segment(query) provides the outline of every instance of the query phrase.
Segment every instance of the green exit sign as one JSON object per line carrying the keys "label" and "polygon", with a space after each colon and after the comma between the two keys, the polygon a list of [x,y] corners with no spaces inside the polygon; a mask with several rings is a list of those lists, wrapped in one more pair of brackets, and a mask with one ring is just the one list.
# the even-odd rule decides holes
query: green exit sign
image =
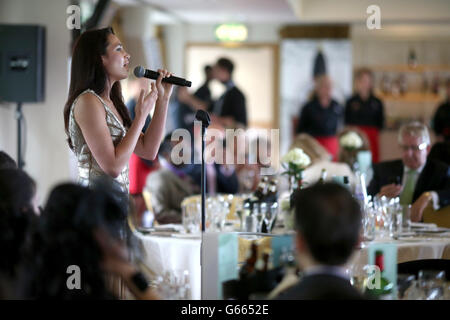
{"label": "green exit sign", "polygon": [[215,36],[217,40],[224,42],[242,42],[246,40],[248,36],[248,31],[246,26],[242,24],[221,24],[216,27],[215,32]]}

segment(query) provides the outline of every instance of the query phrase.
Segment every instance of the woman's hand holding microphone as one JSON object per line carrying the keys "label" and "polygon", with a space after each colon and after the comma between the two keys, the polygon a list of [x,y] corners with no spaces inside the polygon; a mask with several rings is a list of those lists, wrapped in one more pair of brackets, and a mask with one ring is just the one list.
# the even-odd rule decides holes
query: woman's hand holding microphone
{"label": "woman's hand holding microphone", "polygon": [[155,105],[156,101],[161,99],[166,105],[169,100],[173,90],[173,85],[166,82],[162,83],[162,79],[166,77],[170,77],[172,74],[167,71],[168,70],[158,69],[159,76],[155,83],[151,83],[151,89],[149,93],[145,96],[145,92],[142,88],[135,109],[136,119],[141,122],[143,127],[147,117]]}

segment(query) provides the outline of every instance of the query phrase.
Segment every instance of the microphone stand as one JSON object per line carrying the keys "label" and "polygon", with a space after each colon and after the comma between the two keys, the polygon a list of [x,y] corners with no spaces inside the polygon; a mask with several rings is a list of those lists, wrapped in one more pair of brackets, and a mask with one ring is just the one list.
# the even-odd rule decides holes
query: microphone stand
{"label": "microphone stand", "polygon": [[201,130],[202,147],[201,154],[202,159],[201,168],[201,236],[200,264],[201,270],[201,298],[204,299],[205,292],[204,289],[204,280],[203,259],[203,255],[204,251],[203,246],[204,235],[206,230],[206,208],[205,204],[206,200],[206,174],[205,157],[206,135],[206,130],[210,123],[210,118],[207,112],[203,110],[198,110],[195,116],[196,120],[201,122],[202,127]]}
{"label": "microphone stand", "polygon": [[24,165],[25,165],[23,157],[22,142],[22,124],[24,117],[22,110],[22,102],[18,102],[17,105],[16,111],[17,129],[17,164],[19,169],[23,169]]}
{"label": "microphone stand", "polygon": [[205,156],[206,134],[206,126],[202,123],[201,135],[202,143],[201,155],[202,159],[201,168],[201,220],[202,226],[201,230],[203,234],[206,230],[205,226],[206,222],[206,211],[205,207],[206,189],[206,177]]}
{"label": "microphone stand", "polygon": [[201,230],[203,234],[206,229],[206,212],[205,208],[206,188],[206,177],[205,156],[206,134],[206,130],[210,123],[210,119],[209,115],[206,111],[202,110],[198,110],[195,116],[196,120],[201,122],[202,127],[201,132],[202,146],[201,155],[202,159],[201,168],[201,216],[202,214],[201,220],[202,226]]}

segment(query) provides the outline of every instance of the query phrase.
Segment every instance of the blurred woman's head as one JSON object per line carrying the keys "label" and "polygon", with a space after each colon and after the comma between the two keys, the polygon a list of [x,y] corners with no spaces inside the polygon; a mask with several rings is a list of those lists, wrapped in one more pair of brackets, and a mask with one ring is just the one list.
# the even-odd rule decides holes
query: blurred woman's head
{"label": "blurred woman's head", "polygon": [[4,169],[0,171],[0,246],[2,249],[2,257],[0,260],[0,272],[11,277],[15,277],[17,270],[22,258],[22,248],[24,245],[30,228],[36,217],[36,206],[35,202],[36,194],[36,186],[34,181],[24,171],[17,169]]}
{"label": "blurred woman's head", "polygon": [[[109,97],[113,103],[123,120],[126,127],[131,126],[131,120],[123,100],[121,89],[120,80],[127,78],[129,69],[130,55],[124,50],[120,40],[116,37],[112,28],[102,28],[104,29],[90,30],[82,33],[75,43],[73,50],[71,66],[71,74],[69,94],[64,110],[64,115],[66,132],[68,132],[68,128],[70,109],[77,96],[88,88],[100,95],[111,86]],[[68,138],[69,146],[73,146]]]}
{"label": "blurred woman's head", "polygon": [[320,75],[322,76],[318,76],[315,80],[315,94],[319,101],[323,107],[328,107],[331,101],[332,91],[332,83],[330,78],[326,75]]}
{"label": "blurred woman's head", "polygon": [[355,76],[355,87],[356,93],[358,93],[363,99],[367,99],[372,91],[373,89],[373,74],[371,70],[367,68],[362,68],[358,70],[357,69]]}
{"label": "blurred woman's head", "polygon": [[[100,299],[113,297],[105,283],[105,273],[102,268],[103,258],[105,254],[98,242],[96,234],[99,230],[105,230],[114,240],[119,238],[120,230],[124,225],[126,213],[114,197],[105,189],[92,190],[75,184],[68,183],[59,185],[52,190],[42,215],[42,221],[36,242],[34,244],[35,259],[29,271],[31,279],[26,283],[25,296],[31,298],[56,298],[61,299],[94,298]],[[66,283],[69,275],[67,271],[70,266],[77,266],[81,272],[81,290],[68,290]]]}

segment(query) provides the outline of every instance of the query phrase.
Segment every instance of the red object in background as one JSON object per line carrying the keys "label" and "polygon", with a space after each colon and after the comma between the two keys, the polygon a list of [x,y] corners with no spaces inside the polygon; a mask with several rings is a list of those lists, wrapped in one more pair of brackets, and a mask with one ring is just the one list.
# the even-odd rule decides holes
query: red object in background
{"label": "red object in background", "polygon": [[379,130],[377,127],[367,126],[356,126],[361,130],[367,135],[369,142],[370,146],[370,150],[372,154],[372,163],[376,163],[379,162]]}
{"label": "red object in background", "polygon": [[338,138],[336,136],[322,137],[316,137],[318,136],[314,137],[333,157],[333,161],[336,161],[338,156],[339,146]]}
{"label": "red object in background", "polygon": [[138,156],[133,153],[130,159],[129,164],[129,178],[130,184],[129,188],[132,195],[141,194],[145,185],[147,176],[153,171],[157,169],[159,165],[157,161],[152,162],[155,164],[153,166],[149,166],[142,160]]}

